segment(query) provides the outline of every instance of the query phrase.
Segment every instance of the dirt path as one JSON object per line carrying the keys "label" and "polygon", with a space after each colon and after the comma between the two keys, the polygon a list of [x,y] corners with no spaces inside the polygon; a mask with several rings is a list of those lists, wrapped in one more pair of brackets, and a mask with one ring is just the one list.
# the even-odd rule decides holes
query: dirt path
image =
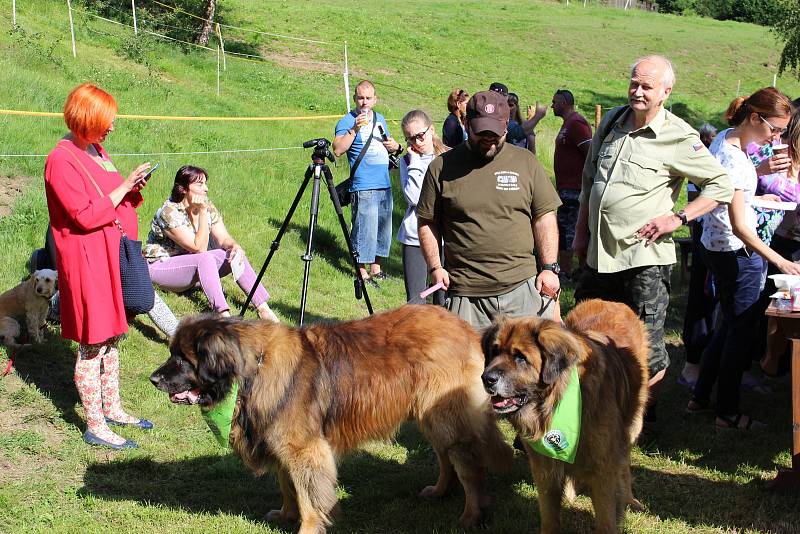
{"label": "dirt path", "polygon": [[12,177],[0,176],[0,218],[10,214],[14,201],[23,191],[34,179],[33,177],[16,176]]}

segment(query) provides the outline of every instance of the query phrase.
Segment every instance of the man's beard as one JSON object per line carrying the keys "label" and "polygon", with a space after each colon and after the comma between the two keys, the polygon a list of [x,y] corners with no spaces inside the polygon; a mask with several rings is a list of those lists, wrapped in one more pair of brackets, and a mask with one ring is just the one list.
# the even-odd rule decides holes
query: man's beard
{"label": "man's beard", "polygon": [[497,143],[493,145],[485,152],[484,152],[480,142],[475,149],[476,154],[483,159],[488,161],[493,159],[501,150],[505,143],[505,138],[501,138]]}

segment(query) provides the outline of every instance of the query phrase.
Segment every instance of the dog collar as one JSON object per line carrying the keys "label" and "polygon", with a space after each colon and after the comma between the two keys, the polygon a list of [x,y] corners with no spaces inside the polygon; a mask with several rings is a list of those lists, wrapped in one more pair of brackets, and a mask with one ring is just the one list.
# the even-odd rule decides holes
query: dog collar
{"label": "dog collar", "polygon": [[573,366],[570,375],[568,384],[562,397],[556,406],[550,427],[541,439],[537,440],[526,439],[527,443],[536,452],[545,456],[570,463],[574,463],[578,443],[580,435],[582,401],[577,366]]}
{"label": "dog collar", "polygon": [[201,407],[201,413],[209,428],[222,448],[229,448],[229,438],[232,425],[233,415],[238,396],[238,384],[235,380],[228,395],[222,401],[212,408]]}

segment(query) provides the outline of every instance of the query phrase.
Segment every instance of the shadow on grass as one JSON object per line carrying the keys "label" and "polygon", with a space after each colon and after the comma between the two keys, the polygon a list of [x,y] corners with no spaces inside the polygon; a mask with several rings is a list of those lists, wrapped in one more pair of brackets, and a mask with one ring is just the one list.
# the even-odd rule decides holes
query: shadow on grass
{"label": "shadow on grass", "polygon": [[788,377],[770,380],[768,384],[773,390],[772,395],[757,395],[749,391],[743,390],[741,401],[742,410],[767,424],[767,429],[759,431],[715,431],[713,413],[687,415],[684,410],[691,394],[690,390],[676,383],[683,363],[684,355],[683,346],[668,344],[667,348],[672,362],[662,386],[658,406],[657,438],[654,444],[648,446],[645,453],[664,455],[676,461],[733,474],[748,466],[768,471],[776,468],[775,458],[791,448],[791,389]]}
{"label": "shadow on grass", "polygon": [[[254,477],[234,455],[207,456],[161,463],[148,459],[136,459],[93,464],[88,467],[79,495],[111,500],[136,501],[146,506],[157,505],[193,513],[241,516],[256,524],[278,528],[289,532],[296,531],[296,524],[269,524],[264,517],[269,511],[280,507],[281,496],[274,476]],[[439,500],[420,499],[417,494],[424,486],[434,483],[438,473],[435,455],[414,424],[404,424],[396,439],[408,449],[403,458],[387,457],[360,450],[342,460],[339,470],[339,491],[342,513],[330,531],[376,533],[462,532],[455,526],[464,506],[463,492],[459,487]],[[520,478],[531,479],[525,460],[515,462],[514,471],[509,475],[489,477],[489,491],[497,504],[491,507],[485,532],[517,534],[522,524],[528,532],[531,521],[538,522],[535,498],[521,495],[515,486]],[[571,511],[564,524],[572,531],[588,530],[592,516],[583,510]]]}
{"label": "shadow on grass", "polygon": [[[339,271],[349,276],[352,272],[352,266],[348,254],[345,239],[340,230],[335,233],[317,225],[314,230],[312,245],[312,253],[325,259],[326,262]],[[298,233],[298,239],[303,245],[303,251],[308,238],[308,214],[296,212],[292,221],[287,226],[286,233],[293,232]],[[258,273],[266,257],[251,259],[254,270]],[[284,221],[276,219],[270,219],[269,224],[279,229]],[[298,273],[302,273],[304,263],[298,259]],[[280,248],[275,254],[280,254]],[[285,233],[282,239],[287,238]],[[304,222],[293,222],[300,220]],[[349,219],[346,213],[345,218]]]}
{"label": "shadow on grass", "polygon": [[[647,513],[663,520],[672,519],[683,521],[692,526],[708,528],[712,524],[727,530],[740,532],[749,531],[787,534],[797,532],[797,525],[800,520],[796,497],[777,494],[765,491],[761,480],[755,479],[746,484],[703,478],[684,473],[678,474],[662,470],[653,470],[642,468],[633,468],[634,492],[647,509]],[[758,508],[754,510],[753,501],[759,502]]]}
{"label": "shadow on grass", "polygon": [[53,404],[63,416],[63,420],[80,428],[84,427],[83,419],[75,412],[75,407],[79,400],[73,381],[76,354],[70,342],[60,337],[58,329],[51,326],[43,344],[26,346],[18,351],[14,362],[14,366],[18,375],[24,382],[34,385],[51,400]]}

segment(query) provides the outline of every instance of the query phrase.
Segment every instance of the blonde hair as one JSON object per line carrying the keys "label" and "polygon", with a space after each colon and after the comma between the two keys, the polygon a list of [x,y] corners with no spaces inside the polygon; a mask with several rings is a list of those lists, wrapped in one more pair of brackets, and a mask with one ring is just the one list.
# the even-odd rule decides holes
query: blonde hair
{"label": "blonde hair", "polygon": [[[401,122],[401,129],[405,132],[410,123],[414,121],[419,121],[427,128],[432,126],[432,121],[428,115],[422,110],[416,109],[407,113],[403,118]],[[433,141],[434,153],[438,155],[448,150],[450,149],[448,148],[437,135],[435,131],[433,131]]]}

